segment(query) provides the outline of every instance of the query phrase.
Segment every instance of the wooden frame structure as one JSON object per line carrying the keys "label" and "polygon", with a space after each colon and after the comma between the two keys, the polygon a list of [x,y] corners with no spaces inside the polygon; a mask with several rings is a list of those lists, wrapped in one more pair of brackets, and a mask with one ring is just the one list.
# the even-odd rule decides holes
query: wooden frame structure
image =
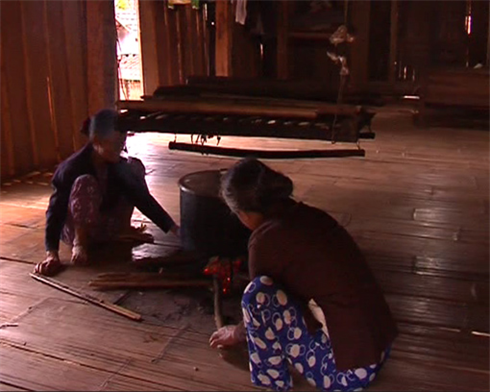
{"label": "wooden frame structure", "polygon": [[361,139],[375,138],[370,128],[371,121],[375,113],[360,105],[346,104],[337,104],[328,102],[273,98],[259,94],[262,87],[258,84],[258,90],[249,95],[230,94],[234,89],[227,90],[228,94],[216,93],[216,88],[211,88],[211,92],[204,86],[197,88],[188,85],[157,89],[154,95],[147,97],[142,101],[120,101],[117,108],[121,111],[119,128],[133,132],[158,132],[196,135],[196,142],[191,144],[171,142],[168,148],[196,152],[235,156],[253,155],[270,158],[326,157],[363,156],[365,152],[359,148],[342,150],[272,151],[228,149],[203,145],[210,139],[216,137],[219,143],[221,136],[263,137],[322,140],[337,142],[356,143]]}

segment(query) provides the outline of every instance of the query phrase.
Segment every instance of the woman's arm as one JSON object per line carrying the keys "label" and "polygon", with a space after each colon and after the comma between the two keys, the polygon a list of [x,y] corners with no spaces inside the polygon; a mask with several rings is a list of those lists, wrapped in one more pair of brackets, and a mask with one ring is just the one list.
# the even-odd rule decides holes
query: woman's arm
{"label": "woman's arm", "polygon": [[51,196],[46,214],[45,240],[46,258],[34,266],[34,272],[45,275],[55,275],[62,267],[58,252],[61,232],[65,222],[67,214],[70,192],[69,188],[63,185],[58,172],[54,177],[52,183],[54,190]]}
{"label": "woman's arm", "polygon": [[162,230],[165,232],[171,231],[175,234],[178,235],[179,228],[172,218],[151,194],[148,187],[144,176],[137,176],[131,169],[126,161],[122,161],[115,165],[116,174],[120,181],[126,196],[135,207],[139,210]]}
{"label": "woman's arm", "polygon": [[60,175],[56,175],[53,179],[52,184],[54,190],[50,198],[48,208],[46,212],[45,243],[45,248],[47,252],[58,252],[61,233],[66,220],[71,187],[64,185]]}

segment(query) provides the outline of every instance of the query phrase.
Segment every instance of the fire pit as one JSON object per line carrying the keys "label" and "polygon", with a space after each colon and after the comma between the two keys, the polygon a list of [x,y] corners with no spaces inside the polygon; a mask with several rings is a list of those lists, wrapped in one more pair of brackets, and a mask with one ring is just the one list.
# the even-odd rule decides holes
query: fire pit
{"label": "fire pit", "polygon": [[102,274],[88,284],[97,290],[197,288],[207,288],[212,290],[214,295],[214,305],[215,321],[218,328],[224,325],[224,318],[222,312],[222,295],[231,294],[233,286],[240,287],[248,282],[248,275],[241,273],[247,270],[247,251],[250,232],[229,209],[219,195],[220,181],[223,171],[217,170],[190,173],[179,180],[181,213],[181,239],[182,249],[173,254],[157,260],[138,262],[139,267],[158,267],[158,273],[114,273]]}

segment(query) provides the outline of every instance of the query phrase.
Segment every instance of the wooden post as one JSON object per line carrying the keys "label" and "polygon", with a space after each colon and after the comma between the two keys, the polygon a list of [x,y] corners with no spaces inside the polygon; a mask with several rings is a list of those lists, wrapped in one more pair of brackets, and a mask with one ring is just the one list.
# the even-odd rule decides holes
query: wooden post
{"label": "wooden post", "polygon": [[288,79],[289,74],[288,55],[288,38],[289,28],[288,24],[289,14],[289,5],[287,0],[283,0],[277,3],[278,14],[277,17],[277,79]]}
{"label": "wooden post", "polygon": [[199,37],[197,34],[195,21],[192,18],[197,11],[192,9],[191,5],[185,5],[182,10],[183,18],[180,19],[184,21],[183,22],[180,27],[182,35],[183,44],[185,51],[185,55],[184,60],[185,68],[182,75],[181,84],[185,83],[186,76],[195,75],[195,60],[198,54],[196,42],[197,44]]}
{"label": "wooden post", "polygon": [[367,65],[369,61],[369,35],[370,13],[370,1],[350,1],[345,5],[349,7],[350,21],[355,30],[355,41],[350,44],[350,57],[349,55],[348,65],[350,69],[350,82],[353,89],[362,89],[364,85],[368,82],[369,68]]}
{"label": "wooden post", "polygon": [[487,41],[487,45],[486,62],[486,66],[489,67],[490,65],[490,23],[487,29],[488,36]]}
{"label": "wooden post", "polygon": [[193,45],[197,52],[196,57],[196,65],[195,63],[196,70],[195,75],[209,75],[208,67],[207,54],[206,56],[207,51],[206,47],[208,43],[206,40],[205,30],[206,30],[205,24],[205,20],[203,17],[204,12],[200,8],[200,10],[193,13],[194,22],[196,34],[196,43]]}
{"label": "wooden post", "polygon": [[154,17],[155,9],[155,1],[139,1],[140,32],[141,48],[141,55],[143,78],[143,90],[145,95],[152,95],[153,93],[159,85],[158,58],[158,50],[156,32],[156,22]]}
{"label": "wooden post", "polygon": [[[14,154],[12,138],[11,110],[9,104],[9,100],[6,88],[6,83],[1,83],[1,95],[0,99],[1,109],[1,175],[2,180],[12,177],[15,173],[15,169]],[[5,80],[4,69],[2,66],[1,71],[1,76],[2,80]]]}
{"label": "wooden post", "polygon": [[232,59],[233,23],[232,6],[229,0],[216,1],[216,49],[215,54],[216,62],[216,76],[232,76]]}
{"label": "wooden post", "polygon": [[398,22],[399,0],[391,0],[390,35],[390,55],[389,60],[388,79],[390,84],[393,89],[396,81],[396,64],[397,60],[398,38]]}
{"label": "wooden post", "polygon": [[103,108],[113,108],[118,95],[117,82],[116,37],[116,30],[114,8],[114,1],[92,0],[86,2],[87,16],[87,56],[88,100],[89,113],[93,114]]}
{"label": "wooden post", "polygon": [[178,28],[185,28],[185,23],[180,27],[178,17],[181,10],[182,5],[175,9],[168,9],[166,1],[146,0],[140,2],[140,25],[141,47],[143,78],[145,95],[152,95],[159,86],[169,86],[178,84],[184,80],[181,74],[181,49],[182,44]]}
{"label": "wooden post", "polygon": [[178,11],[182,6],[175,7],[174,9],[169,9],[167,3],[163,2],[156,11],[155,17],[160,21],[160,12],[163,12],[164,23],[157,22],[157,46],[162,49],[158,53],[158,68],[160,72],[160,77],[159,86],[171,86],[179,84],[181,79],[181,46],[182,44],[178,30],[179,24]]}

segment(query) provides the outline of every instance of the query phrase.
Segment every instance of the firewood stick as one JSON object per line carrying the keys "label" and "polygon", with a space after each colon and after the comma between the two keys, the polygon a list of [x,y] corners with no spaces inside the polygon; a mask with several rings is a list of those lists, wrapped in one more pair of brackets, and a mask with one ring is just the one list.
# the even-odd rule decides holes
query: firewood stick
{"label": "firewood stick", "polygon": [[142,321],[142,316],[139,314],[122,307],[105,301],[84,293],[81,293],[75,290],[64,284],[53,279],[41,276],[41,275],[30,273],[30,276],[34,279],[66,293],[79,298],[93,304],[118,314],[131,319],[135,321]]}
{"label": "firewood stick", "polygon": [[210,287],[211,282],[207,280],[197,280],[170,280],[126,281],[93,281],[89,282],[89,286],[93,287],[97,290],[107,290],[130,289],[166,289],[175,288],[198,287]]}
{"label": "firewood stick", "polygon": [[97,277],[98,279],[103,278],[112,278],[119,277],[123,278],[128,276],[131,273],[119,272],[111,272],[107,273],[103,273],[98,275]]}
{"label": "firewood stick", "polygon": [[162,257],[152,258],[154,257],[147,257],[132,261],[132,265],[143,268],[148,267],[172,267],[176,265],[180,266],[186,264],[194,264],[199,261],[200,257],[196,254],[194,252],[184,251],[182,249],[178,249],[167,255]]}
{"label": "firewood stick", "polygon": [[214,276],[213,279],[214,302],[214,314],[215,322],[217,329],[218,329],[224,326],[224,321],[222,313],[222,305],[221,290],[221,286],[216,276]]}
{"label": "firewood stick", "polygon": [[193,279],[196,275],[191,275],[187,273],[179,272],[172,272],[162,271],[160,274],[155,272],[151,273],[107,273],[99,274],[96,279],[93,280],[93,282],[119,282],[121,281],[134,282],[156,280],[176,280]]}

